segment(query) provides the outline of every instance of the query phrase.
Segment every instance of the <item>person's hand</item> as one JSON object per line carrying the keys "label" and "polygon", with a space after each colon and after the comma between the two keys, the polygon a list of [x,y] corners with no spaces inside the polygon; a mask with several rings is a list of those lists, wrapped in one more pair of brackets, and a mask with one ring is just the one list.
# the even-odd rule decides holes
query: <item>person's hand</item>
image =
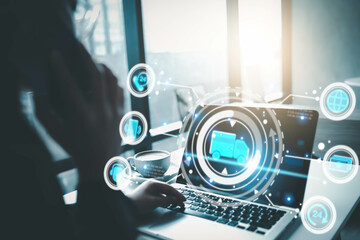
{"label": "person's hand", "polygon": [[118,127],[123,111],[123,94],[122,89],[118,87],[117,79],[107,67],[103,65],[96,65],[83,46],[79,44],[81,59],[85,69],[89,71],[88,76],[82,76],[82,78],[89,81],[91,88],[88,95],[83,92],[79,87],[78,82],[73,73],[69,69],[60,53],[56,52],[52,54],[51,64],[54,78],[50,80],[55,81],[61,104],[61,111],[58,111],[50,104],[48,99],[42,99],[35,96],[36,112],[38,118],[50,134],[76,161],[79,172],[80,181],[95,178],[102,178],[104,166],[107,160],[111,157],[120,153],[120,147],[121,139],[118,131]]}
{"label": "person's hand", "polygon": [[150,212],[156,208],[160,206],[165,207],[171,204],[175,205],[184,206],[183,202],[187,200],[183,195],[174,188],[168,184],[156,181],[150,180],[145,182],[140,185],[132,192],[127,195],[134,202],[138,209],[139,214],[146,214]]}

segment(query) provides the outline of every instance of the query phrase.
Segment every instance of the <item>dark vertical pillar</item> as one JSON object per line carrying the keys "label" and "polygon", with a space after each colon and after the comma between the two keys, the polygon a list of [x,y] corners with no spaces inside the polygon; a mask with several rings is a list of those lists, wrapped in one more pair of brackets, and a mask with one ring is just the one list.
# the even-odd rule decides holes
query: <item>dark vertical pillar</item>
{"label": "dark vertical pillar", "polygon": [[[126,43],[128,66],[129,70],[134,66],[139,63],[145,63],[145,54],[144,41],[143,30],[142,15],[141,0],[123,0],[123,5],[124,19],[125,31]],[[131,106],[132,110],[138,111],[142,113],[146,119],[150,130],[150,126],[149,101],[148,96],[142,98],[138,98],[131,95]],[[136,152],[151,149],[151,144],[148,136],[146,139],[134,148]]]}

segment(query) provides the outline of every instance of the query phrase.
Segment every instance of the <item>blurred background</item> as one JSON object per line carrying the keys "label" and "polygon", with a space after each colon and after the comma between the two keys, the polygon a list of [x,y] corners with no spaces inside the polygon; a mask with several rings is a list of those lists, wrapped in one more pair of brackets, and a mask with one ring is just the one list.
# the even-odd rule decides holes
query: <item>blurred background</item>
{"label": "blurred background", "polygon": [[[281,101],[291,94],[316,98],[326,86],[334,82],[346,82],[353,88],[356,94],[360,97],[360,1],[354,0],[179,0],[78,0],[78,5],[74,17],[77,35],[97,61],[107,64],[119,79],[119,85],[125,89],[125,111],[137,110],[144,114],[150,128],[169,127],[162,130],[169,135],[148,136],[141,144],[134,146],[123,145],[125,157],[146,149],[161,149],[171,151],[177,149],[176,138],[169,136],[178,133],[179,124],[189,108],[196,103],[197,98],[222,87],[238,87],[259,94],[267,101],[276,103]],[[359,139],[360,103],[348,120],[337,122],[326,119],[321,115],[314,146],[321,142],[327,143],[325,150],[314,149],[315,155],[322,156],[327,148],[340,143],[350,145],[359,155],[360,147],[349,139]],[[147,63],[155,70],[157,84],[149,96],[142,98],[132,97],[126,87],[126,78],[130,68],[139,63]],[[313,99],[289,97],[284,103],[305,106],[319,110],[319,103]],[[340,128],[345,137],[328,138],[337,134]]]}

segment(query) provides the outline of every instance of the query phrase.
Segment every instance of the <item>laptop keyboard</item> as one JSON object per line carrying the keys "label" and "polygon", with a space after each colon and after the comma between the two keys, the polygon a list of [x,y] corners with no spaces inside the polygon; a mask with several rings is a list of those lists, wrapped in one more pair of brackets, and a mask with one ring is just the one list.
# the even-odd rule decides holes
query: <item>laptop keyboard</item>
{"label": "laptop keyboard", "polygon": [[[213,205],[203,199],[200,195],[202,194],[209,198],[213,199],[214,201],[218,201],[220,197],[206,193],[197,192],[191,189],[185,188],[178,188],[177,190],[181,192],[187,199],[185,202],[185,208],[170,205],[168,209],[176,211],[206,219],[242,229],[264,235],[266,231],[270,229],[284,216],[286,212],[281,210],[255,204],[249,203],[238,205],[235,207],[225,207]],[[221,197],[222,203],[234,203],[239,201],[227,198]]]}

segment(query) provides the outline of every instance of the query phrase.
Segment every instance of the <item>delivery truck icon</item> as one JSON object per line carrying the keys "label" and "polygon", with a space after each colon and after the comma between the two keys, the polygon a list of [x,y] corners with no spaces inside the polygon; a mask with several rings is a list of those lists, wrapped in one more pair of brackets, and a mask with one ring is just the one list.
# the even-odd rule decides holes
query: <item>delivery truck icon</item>
{"label": "delivery truck icon", "polygon": [[239,164],[245,165],[249,153],[249,149],[245,141],[240,139],[236,139],[236,134],[219,131],[213,131],[210,147],[210,154],[214,160],[218,160],[222,157],[236,159]]}

